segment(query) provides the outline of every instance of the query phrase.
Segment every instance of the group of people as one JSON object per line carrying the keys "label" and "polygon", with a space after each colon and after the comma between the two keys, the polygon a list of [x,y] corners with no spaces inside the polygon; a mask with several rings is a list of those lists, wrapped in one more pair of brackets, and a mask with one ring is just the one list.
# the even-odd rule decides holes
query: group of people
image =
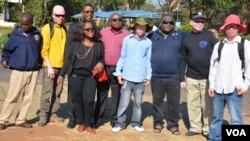
{"label": "group of people", "polygon": [[[133,33],[123,29],[122,16],[118,13],[113,13],[109,19],[109,26],[101,30],[92,19],[94,14],[94,7],[90,4],[84,4],[82,8],[82,21],[71,24],[67,31],[63,24],[65,13],[64,7],[58,5],[54,6],[52,13],[53,23],[45,24],[40,33],[33,25],[33,15],[28,12],[22,13],[19,25],[14,29],[3,49],[1,64],[4,68],[8,68],[12,70],[8,95],[5,100],[0,117],[0,130],[5,129],[19,97],[22,96],[22,103],[16,119],[16,125],[25,128],[29,128],[33,126],[26,122],[26,115],[32,102],[32,98],[35,88],[39,70],[43,67],[43,78],[38,125],[43,126],[52,121],[65,121],[57,115],[60,106],[60,98],[63,88],[65,75],[68,79],[68,112],[69,117],[68,128],[73,128],[78,124],[77,131],[81,132],[86,131],[94,135],[97,128],[105,123],[107,101],[109,89],[111,89],[111,110],[109,120],[113,132],[119,132],[126,128],[126,113],[132,94],[134,98],[132,119],[130,123],[132,129],[140,132],[144,130],[141,117],[142,113],[141,106],[145,87],[151,83],[153,111],[153,132],[160,133],[164,126],[164,118],[166,122],[166,129],[175,135],[180,135],[178,122],[180,118],[179,110],[180,102],[180,89],[186,90],[188,115],[190,124],[189,130],[184,135],[189,136],[201,134],[208,139],[214,141],[221,140],[221,129],[223,118],[223,110],[226,103],[231,117],[231,124],[243,124],[242,111],[243,104],[242,99],[250,84],[250,72],[249,68],[250,60],[250,51],[247,47],[250,43],[246,38],[242,43],[242,37],[238,34],[246,31],[246,26],[241,24],[239,16],[232,14],[226,17],[225,21],[219,30],[227,36],[221,41],[214,35],[215,31],[208,31],[204,29],[206,18],[202,12],[195,12],[190,17],[191,33],[174,29],[174,17],[168,14],[162,15],[158,29],[147,34],[152,29],[143,17],[138,17],[132,27]],[[102,82],[98,82],[98,75],[103,72],[107,73],[108,79]],[[163,112],[163,105],[165,96],[167,100],[167,118]],[[243,58],[238,51],[238,46],[243,46]]]}

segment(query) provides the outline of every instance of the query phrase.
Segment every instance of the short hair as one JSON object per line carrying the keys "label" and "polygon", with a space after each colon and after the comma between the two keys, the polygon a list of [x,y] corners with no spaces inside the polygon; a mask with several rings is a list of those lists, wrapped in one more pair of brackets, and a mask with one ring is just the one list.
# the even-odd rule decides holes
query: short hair
{"label": "short hair", "polygon": [[53,9],[52,13],[56,13],[56,11],[63,11],[65,13],[64,7],[60,5],[55,5],[53,8]]}
{"label": "short hair", "polygon": [[90,3],[86,3],[82,5],[82,10],[86,7],[92,7],[94,10],[94,6]]}
{"label": "short hair", "polygon": [[165,17],[167,16],[173,18],[174,19],[172,15],[170,14],[164,14],[161,16],[161,20]]}
{"label": "short hair", "polygon": [[28,12],[24,12],[24,14],[23,12],[20,18],[20,22],[22,19],[28,19],[32,21],[33,23],[34,15],[32,13]]}
{"label": "short hair", "polygon": [[121,13],[115,12],[114,13],[113,12],[109,18],[110,21],[111,19],[114,15],[119,15],[122,19],[122,15],[120,14]]}

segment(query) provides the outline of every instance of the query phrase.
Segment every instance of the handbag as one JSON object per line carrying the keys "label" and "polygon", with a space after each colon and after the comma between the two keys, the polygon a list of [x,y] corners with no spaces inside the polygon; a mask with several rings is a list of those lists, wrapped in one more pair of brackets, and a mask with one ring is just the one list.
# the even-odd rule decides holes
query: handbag
{"label": "handbag", "polygon": [[104,69],[100,72],[97,74],[97,72],[94,68],[94,70],[92,70],[93,75],[96,76],[98,82],[101,82],[109,80],[108,79],[108,77],[105,69]]}

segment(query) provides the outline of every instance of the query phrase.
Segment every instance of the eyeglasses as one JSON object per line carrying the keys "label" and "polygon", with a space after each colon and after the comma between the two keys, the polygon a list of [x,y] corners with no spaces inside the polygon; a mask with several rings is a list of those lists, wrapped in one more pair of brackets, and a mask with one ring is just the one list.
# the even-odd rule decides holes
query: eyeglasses
{"label": "eyeglasses", "polygon": [[63,19],[65,15],[55,14],[53,14],[57,17],[62,17]]}
{"label": "eyeglasses", "polygon": [[198,21],[194,20],[195,23],[200,23],[204,24],[206,22],[204,21]]}
{"label": "eyeglasses", "polygon": [[95,12],[93,11],[83,11],[83,12],[88,14],[89,13],[93,14]]}
{"label": "eyeglasses", "polygon": [[238,29],[238,26],[236,25],[230,25],[226,26],[226,29]]}
{"label": "eyeglasses", "polygon": [[168,24],[173,25],[174,23],[174,21],[164,20],[161,22],[164,24]]}
{"label": "eyeglasses", "polygon": [[94,31],[94,28],[85,28],[87,29],[83,29],[83,30],[88,32],[93,31]]}
{"label": "eyeglasses", "polygon": [[118,21],[121,22],[122,20],[122,18],[113,18],[112,21],[114,22]]}

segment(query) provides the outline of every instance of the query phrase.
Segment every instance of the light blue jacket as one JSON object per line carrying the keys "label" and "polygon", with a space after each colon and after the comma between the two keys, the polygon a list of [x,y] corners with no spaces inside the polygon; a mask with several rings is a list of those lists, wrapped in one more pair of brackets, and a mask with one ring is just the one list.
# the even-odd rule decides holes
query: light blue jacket
{"label": "light blue jacket", "polygon": [[145,79],[150,80],[152,75],[152,71],[150,59],[151,59],[152,41],[145,36],[139,39],[135,38],[135,34],[130,34],[124,38],[122,46],[121,55],[119,59],[116,68],[116,72],[113,74],[116,76],[121,76],[125,79],[132,82],[143,82]]}

